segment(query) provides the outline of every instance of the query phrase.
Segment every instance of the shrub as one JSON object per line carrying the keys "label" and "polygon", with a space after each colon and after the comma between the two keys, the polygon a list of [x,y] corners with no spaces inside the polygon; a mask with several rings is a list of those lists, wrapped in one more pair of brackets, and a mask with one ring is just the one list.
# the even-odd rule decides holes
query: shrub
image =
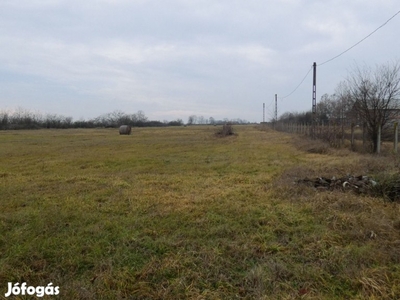
{"label": "shrub", "polygon": [[223,125],[222,129],[218,130],[216,133],[216,135],[222,137],[234,135],[236,133],[234,133],[232,125],[228,123]]}
{"label": "shrub", "polygon": [[379,196],[383,197],[390,200],[391,201],[395,202],[399,202],[400,200],[400,173],[392,174],[383,173],[382,175],[377,178],[378,184],[375,188],[374,190],[376,195]]}

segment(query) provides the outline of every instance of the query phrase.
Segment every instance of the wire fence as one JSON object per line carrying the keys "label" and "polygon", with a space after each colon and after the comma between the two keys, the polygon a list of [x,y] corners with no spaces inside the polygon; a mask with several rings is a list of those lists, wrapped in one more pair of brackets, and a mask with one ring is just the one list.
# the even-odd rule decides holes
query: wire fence
{"label": "wire fence", "polygon": [[[273,129],[279,131],[306,136],[326,142],[331,146],[336,148],[345,147],[350,147],[353,151],[368,152],[373,152],[380,153],[383,145],[387,148],[391,148],[394,153],[398,153],[398,139],[399,135],[398,130],[398,122],[393,122],[383,127],[379,127],[376,137],[376,141],[374,142],[369,133],[366,124],[358,125],[348,122],[334,122],[315,124],[282,122],[278,121],[269,123],[267,124]],[[392,143],[393,147],[389,147]]]}

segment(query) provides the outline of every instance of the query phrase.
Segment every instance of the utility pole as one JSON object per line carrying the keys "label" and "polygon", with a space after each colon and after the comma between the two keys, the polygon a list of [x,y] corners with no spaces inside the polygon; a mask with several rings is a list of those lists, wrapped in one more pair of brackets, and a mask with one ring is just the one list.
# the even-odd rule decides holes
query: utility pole
{"label": "utility pole", "polygon": [[265,103],[263,103],[263,123],[265,123]]}
{"label": "utility pole", "polygon": [[277,123],[277,94],[275,94],[275,109],[274,118]]}
{"label": "utility pole", "polygon": [[316,97],[316,62],[314,62],[313,65],[313,83],[312,102],[312,139],[315,139],[316,137]]}

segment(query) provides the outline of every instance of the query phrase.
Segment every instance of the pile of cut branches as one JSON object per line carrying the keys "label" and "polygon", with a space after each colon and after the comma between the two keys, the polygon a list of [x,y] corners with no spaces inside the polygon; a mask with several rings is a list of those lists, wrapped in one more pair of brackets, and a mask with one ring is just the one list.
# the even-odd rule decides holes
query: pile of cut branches
{"label": "pile of cut branches", "polygon": [[319,177],[312,179],[307,178],[303,179],[297,181],[298,184],[305,184],[309,186],[313,187],[319,190],[332,190],[339,189],[344,191],[347,190],[352,190],[359,193],[365,193],[370,190],[377,185],[377,182],[367,176],[362,175],[358,176],[347,175],[339,178],[334,177],[330,178],[323,177]]}
{"label": "pile of cut branches", "polygon": [[219,137],[224,137],[228,136],[235,135],[232,125],[228,123],[229,124],[224,124],[221,129],[216,132],[215,135]]}
{"label": "pile of cut branches", "polygon": [[307,178],[298,180],[296,184],[304,184],[319,190],[339,190],[346,191],[350,190],[360,194],[367,194],[380,197],[383,197],[392,201],[400,202],[400,174],[393,174],[391,175],[385,174],[376,181],[369,177],[361,175],[357,176],[348,175],[338,178],[334,177],[330,178],[324,177],[319,177],[311,179]]}

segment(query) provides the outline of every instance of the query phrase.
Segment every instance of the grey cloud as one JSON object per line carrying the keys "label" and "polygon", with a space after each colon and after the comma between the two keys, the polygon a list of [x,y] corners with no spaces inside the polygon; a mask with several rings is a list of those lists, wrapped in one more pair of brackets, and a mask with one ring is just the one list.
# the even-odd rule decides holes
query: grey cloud
{"label": "grey cloud", "polygon": [[[15,87],[0,97],[0,106],[10,106],[10,98],[18,105],[31,102],[33,108],[46,110],[56,97],[61,99],[58,113],[71,113],[75,116],[83,116],[111,109],[131,108],[144,110],[147,115],[163,119],[186,118],[185,114],[199,113],[206,116],[240,118],[259,121],[261,104],[270,101],[275,93],[287,94],[294,88],[314,61],[320,62],[339,53],[378,26],[395,11],[396,2],[387,0],[377,3],[373,1],[310,1],[292,0],[270,1],[218,1],[204,0],[186,1],[180,0],[160,2],[151,0],[51,1],[22,0],[18,1],[1,1],[0,9],[0,76],[7,79],[7,83]],[[320,72],[318,93],[331,92],[345,74],[350,63],[359,58],[373,62],[395,58],[398,51],[372,46],[372,40],[365,43],[367,49],[359,48]],[[310,86],[309,81],[291,97],[280,103],[280,111],[309,109]],[[393,45],[399,21],[394,20],[383,34],[376,36],[376,40],[383,41],[387,38]],[[97,103],[90,113],[77,111],[93,104]],[[70,109],[75,100],[75,110]]]}

